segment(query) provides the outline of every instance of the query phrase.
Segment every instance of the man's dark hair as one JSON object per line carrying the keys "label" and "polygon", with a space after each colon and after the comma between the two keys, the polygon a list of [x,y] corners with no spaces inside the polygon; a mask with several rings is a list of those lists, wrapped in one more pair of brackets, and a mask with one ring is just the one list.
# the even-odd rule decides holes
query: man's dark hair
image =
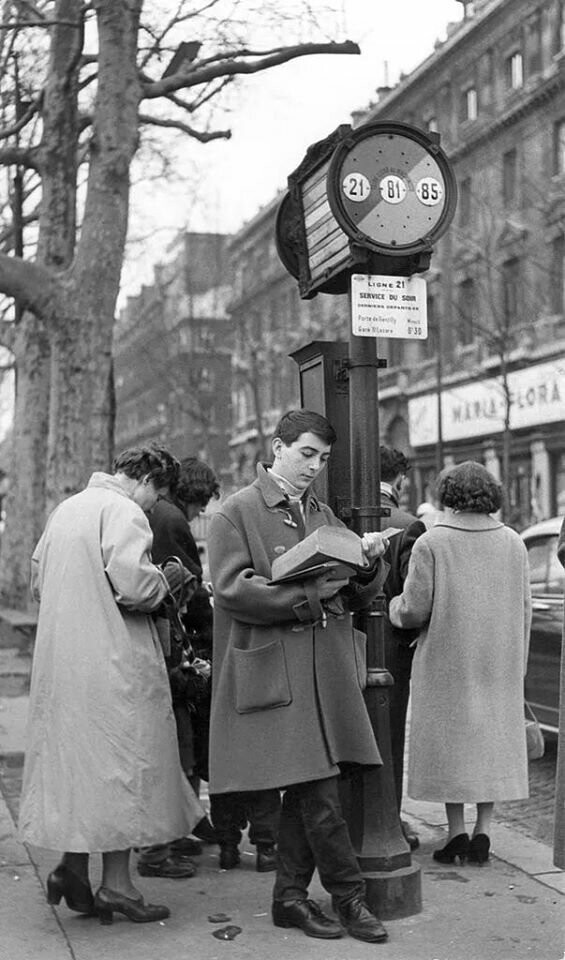
{"label": "man's dark hair", "polygon": [[213,469],[205,462],[195,457],[188,457],[181,460],[179,480],[175,490],[175,499],[183,504],[199,503],[205,505],[213,498],[218,499],[220,494],[220,483]]}
{"label": "man's dark hair", "polygon": [[488,470],[480,463],[473,461],[465,461],[460,464],[443,469],[437,479],[436,486],[437,498],[440,506],[447,506],[457,511],[490,514],[500,509],[502,502],[502,486]]}
{"label": "man's dark hair", "polygon": [[113,473],[120,472],[133,479],[139,479],[146,476],[151,480],[157,488],[167,487],[174,492],[179,477],[180,465],[178,460],[164,447],[156,443],[143,446],[126,449],[115,458],[113,464]]}
{"label": "man's dark hair", "polygon": [[406,475],[410,467],[409,462],[403,453],[396,449],[381,445],[380,448],[380,470],[381,480],[388,483],[392,483],[396,479],[399,474]]}
{"label": "man's dark hair", "polygon": [[273,438],[279,438],[287,446],[293,443],[304,433],[314,433],[324,444],[333,445],[337,438],[334,428],[326,418],[316,412],[304,409],[297,409],[286,412],[279,421],[273,434]]}

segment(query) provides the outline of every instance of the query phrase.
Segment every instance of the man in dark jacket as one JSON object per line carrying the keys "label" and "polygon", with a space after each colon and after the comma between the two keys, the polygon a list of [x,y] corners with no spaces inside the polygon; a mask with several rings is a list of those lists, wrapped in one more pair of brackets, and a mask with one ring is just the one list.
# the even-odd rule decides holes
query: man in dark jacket
{"label": "man in dark jacket", "polygon": [[[345,929],[352,936],[371,943],[386,940],[387,932],[366,904],[364,882],[341,809],[337,777],[345,764],[375,766],[382,762],[362,694],[366,676],[364,635],[354,629],[352,613],[367,605],[379,591],[387,570],[381,559],[387,542],[378,531],[364,534],[358,552],[366,557],[364,569],[336,579],[333,570],[272,584],[273,563],[321,527],[344,527],[327,505],[318,500],[310,488],[328,460],[336,435],[329,421],[314,411],[293,410],[281,417],[272,441],[273,464],[257,464],[257,481],[228,498],[213,518],[208,541],[211,574],[214,586],[214,659],[211,737],[211,789],[218,794],[243,789],[283,788],[283,801],[279,828],[277,870],[271,916],[276,927],[299,927],[307,936],[331,939],[342,936]],[[341,922],[327,916],[307,894],[316,867]]]}
{"label": "man in dark jacket", "polygon": [[[382,445],[380,449],[380,469],[381,473],[380,500],[381,506],[390,508],[390,519],[383,520],[383,525],[401,528],[403,532],[391,538],[385,558],[390,565],[390,570],[383,588],[387,603],[402,591],[414,542],[426,530],[425,525],[410,513],[399,506],[401,489],[410,466],[406,457],[399,451]],[[390,722],[392,758],[398,810],[400,814],[402,799],[406,717],[409,698],[411,670],[414,648],[410,645],[417,635],[417,631],[399,629],[390,624],[387,617],[385,621],[385,664],[395,681],[390,694]],[[418,837],[406,822],[402,820],[402,828],[406,839],[412,850],[419,846]]]}

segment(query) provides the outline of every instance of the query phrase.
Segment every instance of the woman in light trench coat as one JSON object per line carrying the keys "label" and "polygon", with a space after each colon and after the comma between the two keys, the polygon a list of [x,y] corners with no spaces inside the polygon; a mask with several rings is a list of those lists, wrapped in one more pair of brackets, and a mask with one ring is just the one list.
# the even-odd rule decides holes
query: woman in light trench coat
{"label": "woman in light trench coat", "polygon": [[[415,542],[402,595],[391,599],[389,615],[393,625],[403,628],[421,628],[413,662],[411,695],[412,699],[407,792],[413,799],[445,802],[449,833],[447,846],[434,852],[434,859],[444,863],[467,859],[480,863],[488,860],[490,844],[489,831],[494,802],[528,797],[528,777],[523,698],[523,682],[527,661],[531,612],[528,559],[525,546],[517,533],[491,516],[501,507],[502,491],[496,479],[479,463],[468,461],[442,471],[437,482],[438,503],[445,513]],[[471,840],[465,830],[464,803],[477,804],[477,817]]]}
{"label": "woman in light trench coat", "polygon": [[[204,814],[181,770],[166,667],[151,612],[158,608],[170,589],[166,575],[150,559],[152,536],[146,513],[177,479],[179,463],[161,446],[126,451],[114,463],[115,474],[94,473],[84,491],[62,502],[51,515],[32,558],[32,590],[40,605],[32,676],[23,787],[19,824],[22,840],[41,847],[66,851],[62,861],[47,880],[48,900],[57,904],[63,896],[71,910],[98,914],[102,922],[110,922],[115,911],[139,923],[168,917],[168,908],[145,903],[129,874],[129,849],[185,836]],[[88,877],[88,854],[101,851],[103,862],[102,885],[93,899]]]}

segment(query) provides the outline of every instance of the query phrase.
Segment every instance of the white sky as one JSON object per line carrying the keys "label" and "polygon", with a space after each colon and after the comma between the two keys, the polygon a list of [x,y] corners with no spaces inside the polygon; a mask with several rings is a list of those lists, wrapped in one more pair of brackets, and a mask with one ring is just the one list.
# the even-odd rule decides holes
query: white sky
{"label": "white sky", "polygon": [[239,96],[228,118],[218,118],[218,127],[232,129],[232,140],[201,145],[190,141],[178,157],[187,170],[197,164],[199,184],[196,189],[151,185],[150,194],[132,191],[132,232],[136,231],[138,202],[143,204],[143,217],[155,230],[150,240],[133,249],[123,275],[123,292],[134,294],[142,282],[152,283],[152,264],[167,258],[166,249],[177,229],[235,232],[286,186],[286,178],[303,158],[310,144],[327,136],[339,123],[349,123],[351,112],[376,100],[376,87],[395,84],[401,73],[409,73],[433,52],[435,40],[445,40],[447,24],[462,19],[462,4],[454,0],[343,0],[342,31],[332,39],[352,39],[360,45],[361,56],[320,56],[304,58],[243,80]]}

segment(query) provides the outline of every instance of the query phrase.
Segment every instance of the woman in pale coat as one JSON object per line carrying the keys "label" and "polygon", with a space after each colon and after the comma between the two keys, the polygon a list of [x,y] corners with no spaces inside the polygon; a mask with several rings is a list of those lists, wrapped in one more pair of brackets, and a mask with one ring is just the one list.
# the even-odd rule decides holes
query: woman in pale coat
{"label": "woman in pale coat", "polygon": [[[523,699],[523,681],[527,661],[531,608],[527,552],[519,534],[491,516],[501,507],[501,486],[481,464],[469,461],[442,471],[437,483],[438,501],[445,514],[414,545],[403,593],[390,601],[390,622],[401,628],[421,627],[412,668],[412,703],[407,793],[414,799],[445,802],[448,825],[448,844],[433,854],[436,861],[451,863],[456,857],[482,863],[488,859],[490,843],[489,834],[494,802],[528,797],[528,778]],[[477,816],[471,841],[465,829],[464,803],[477,804]]]}
{"label": "woman in pale coat", "polygon": [[[166,575],[150,559],[152,536],[146,513],[177,479],[179,463],[161,446],[126,451],[114,463],[115,474],[94,473],[84,491],[62,502],[51,515],[32,558],[32,591],[40,603],[32,676],[20,824],[21,839],[37,846],[66,851],[62,861],[47,879],[48,900],[56,904],[64,897],[68,906],[79,912],[98,913],[102,922],[111,922],[114,911],[140,922],[165,919],[170,913],[166,907],[145,903],[129,874],[129,849],[186,835],[204,814],[181,770],[166,667],[151,612],[157,610],[170,588]],[[88,854],[101,851],[103,862],[102,886],[93,898],[88,877]]]}

